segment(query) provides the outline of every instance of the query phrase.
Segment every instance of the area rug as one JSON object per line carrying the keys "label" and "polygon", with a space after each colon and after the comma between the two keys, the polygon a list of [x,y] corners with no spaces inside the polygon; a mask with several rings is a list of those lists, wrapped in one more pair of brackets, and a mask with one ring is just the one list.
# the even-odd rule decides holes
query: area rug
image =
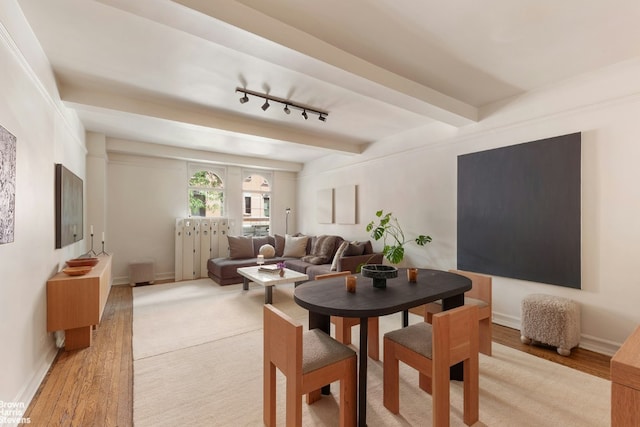
{"label": "area rug", "polygon": [[[262,322],[263,288],[242,291],[241,287],[222,287],[203,281],[194,281],[134,289],[134,347],[137,355],[134,361],[134,425],[141,426],[206,425],[211,426],[262,426]],[[604,426],[609,425],[610,409],[610,382],[594,376],[494,343],[494,357],[480,356],[480,420],[475,426]],[[368,360],[368,426],[406,426],[431,425],[431,397],[419,389],[416,372],[401,364],[400,397],[400,415],[393,415],[382,406],[382,363]],[[303,404],[303,426],[338,426],[339,385],[332,384],[332,393],[311,406]],[[274,304],[306,326],[306,312],[298,307],[292,299],[293,288],[279,288],[274,294]],[[451,387],[451,426],[462,426],[462,383],[454,381]],[[284,378],[278,374],[278,425],[284,425]],[[400,327],[400,315],[381,317],[380,325],[381,333]],[[168,339],[166,330],[152,325],[168,327],[175,337]],[[411,322],[420,320],[417,316],[411,315]],[[358,331],[354,327],[354,339]]]}

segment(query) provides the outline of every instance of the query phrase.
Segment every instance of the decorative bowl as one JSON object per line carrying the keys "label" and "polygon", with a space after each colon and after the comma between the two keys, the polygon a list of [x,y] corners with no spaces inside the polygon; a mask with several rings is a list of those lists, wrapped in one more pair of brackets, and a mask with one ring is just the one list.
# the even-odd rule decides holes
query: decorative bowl
{"label": "decorative bowl", "polygon": [[95,266],[99,261],[99,259],[95,257],[92,257],[88,258],[79,258],[73,259],[66,261],[66,264],[70,267],[90,266],[91,267]]}
{"label": "decorative bowl", "polygon": [[386,281],[390,278],[394,278],[398,276],[398,269],[393,266],[384,265],[380,264],[367,264],[361,267],[361,273],[363,277],[368,277],[373,279],[373,286],[377,288],[386,288]]}
{"label": "decorative bowl", "polygon": [[92,267],[90,266],[77,266],[75,267],[68,267],[63,269],[62,271],[66,274],[70,276],[78,276],[86,274],[91,271]]}

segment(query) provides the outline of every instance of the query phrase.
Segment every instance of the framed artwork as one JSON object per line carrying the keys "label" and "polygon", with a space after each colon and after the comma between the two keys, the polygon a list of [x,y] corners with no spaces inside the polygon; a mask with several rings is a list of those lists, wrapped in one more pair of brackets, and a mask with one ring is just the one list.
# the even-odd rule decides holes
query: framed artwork
{"label": "framed artwork", "polygon": [[83,181],[61,164],[55,164],[55,202],[56,224],[56,248],[60,248],[83,239]]}
{"label": "framed artwork", "polygon": [[0,125],[0,244],[10,243],[14,241],[15,207],[16,173],[16,137]]}

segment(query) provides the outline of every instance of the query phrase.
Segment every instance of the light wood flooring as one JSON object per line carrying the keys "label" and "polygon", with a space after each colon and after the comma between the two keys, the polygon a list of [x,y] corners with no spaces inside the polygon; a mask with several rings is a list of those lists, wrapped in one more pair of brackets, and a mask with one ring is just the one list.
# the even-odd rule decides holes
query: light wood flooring
{"label": "light wood flooring", "polygon": [[[60,351],[24,416],[29,418],[33,426],[131,426],[133,411],[132,315],[132,289],[128,286],[114,286],[111,290],[100,327],[94,333],[92,347],[68,352]],[[493,333],[495,342],[610,380],[609,371],[610,357],[579,348],[572,350],[570,357],[559,356],[554,348],[531,346],[520,343],[518,330],[494,325]]]}

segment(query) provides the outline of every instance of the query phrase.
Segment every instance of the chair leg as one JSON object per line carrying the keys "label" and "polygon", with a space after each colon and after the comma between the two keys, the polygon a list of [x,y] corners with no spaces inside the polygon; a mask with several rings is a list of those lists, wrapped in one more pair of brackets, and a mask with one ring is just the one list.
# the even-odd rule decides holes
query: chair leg
{"label": "chair leg", "polygon": [[310,405],[321,399],[321,389],[320,389],[312,391],[306,394],[306,402],[309,406]]}
{"label": "chair leg", "polygon": [[419,375],[419,386],[421,389],[429,394],[432,394],[432,378],[420,372]]}
{"label": "chair leg", "polygon": [[395,343],[385,338],[383,344],[384,349],[383,372],[383,404],[388,410],[394,414],[399,414],[399,362],[395,355]]}
{"label": "chair leg", "polygon": [[335,325],[336,340],[346,345],[351,345],[351,329],[345,321],[345,319],[341,317],[332,317],[331,319]]}
{"label": "chair leg", "polygon": [[486,318],[479,321],[479,351],[484,354],[488,356],[492,356],[492,322],[490,318]]}
{"label": "chair leg", "polygon": [[263,420],[266,427],[271,427],[276,425],[276,368],[271,362],[267,360],[264,367],[263,392]]}
{"label": "chair leg", "polygon": [[450,426],[450,391],[449,368],[448,364],[444,363],[438,363],[434,360],[433,368],[432,383],[433,390],[432,394],[433,426]]}
{"label": "chair leg", "polygon": [[477,354],[476,355],[472,355],[470,359],[464,361],[464,383],[463,387],[464,391],[464,405],[463,420],[466,425],[471,425],[475,423],[479,420],[479,362]]}
{"label": "chair leg", "polygon": [[346,361],[346,365],[345,369],[346,373],[346,378],[342,378],[340,382],[340,427],[355,427],[357,422],[357,359],[353,357]]}
{"label": "chair leg", "polygon": [[368,319],[368,356],[372,359],[378,361],[379,359],[379,317],[373,317]]}
{"label": "chair leg", "polygon": [[291,376],[292,378],[287,377],[286,382],[286,427],[296,427],[302,425],[302,408],[301,401],[302,395],[296,385],[296,379]]}

